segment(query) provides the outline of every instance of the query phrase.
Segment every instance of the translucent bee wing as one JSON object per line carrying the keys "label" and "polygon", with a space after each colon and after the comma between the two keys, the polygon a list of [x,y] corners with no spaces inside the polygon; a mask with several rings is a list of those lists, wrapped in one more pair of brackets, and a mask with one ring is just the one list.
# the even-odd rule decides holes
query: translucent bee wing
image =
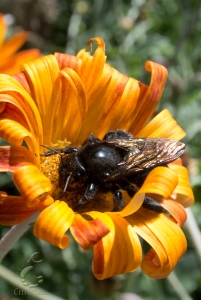
{"label": "translucent bee wing", "polygon": [[168,139],[162,138],[149,138],[145,139],[139,139],[117,140],[108,140],[107,142],[114,144],[116,146],[128,151],[128,154],[126,155],[121,163],[119,163],[117,167],[111,175],[110,180],[119,179],[133,174],[140,171],[151,169],[157,166],[165,165],[175,160],[182,155],[185,149],[185,144],[180,142]]}

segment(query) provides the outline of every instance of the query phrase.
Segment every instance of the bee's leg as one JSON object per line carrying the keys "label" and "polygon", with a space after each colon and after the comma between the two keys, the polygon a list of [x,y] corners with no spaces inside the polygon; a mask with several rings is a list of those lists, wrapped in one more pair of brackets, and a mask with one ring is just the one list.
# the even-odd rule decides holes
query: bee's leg
{"label": "bee's leg", "polygon": [[99,190],[98,186],[93,183],[89,183],[91,184],[88,184],[86,190],[84,194],[84,197],[88,200],[93,200],[93,199],[98,191]]}
{"label": "bee's leg", "polygon": [[[143,207],[151,211],[153,211],[159,213],[166,212],[166,211],[158,202],[151,198],[147,196],[145,196],[144,201],[142,205],[142,207]],[[126,180],[121,180],[123,181],[119,182],[120,187],[126,191],[131,198],[135,195],[138,190],[134,187]]]}
{"label": "bee's leg", "polygon": [[73,210],[77,210],[78,209],[83,205],[87,204],[90,201],[92,201],[99,189],[98,186],[93,183],[89,183],[91,184],[88,184],[86,190],[84,194],[84,197],[77,201],[73,206]]}
{"label": "bee's leg", "polygon": [[114,131],[110,131],[106,134],[105,135],[103,138],[103,140],[112,139],[128,139],[132,138],[133,140],[134,136],[133,135],[125,130],[118,129]]}
{"label": "bee's leg", "polygon": [[118,184],[120,187],[121,188],[127,192],[129,196],[130,197],[132,198],[136,193],[138,190],[138,189],[132,186],[129,181],[126,180],[122,180],[118,182]]}
{"label": "bee's leg", "polygon": [[68,146],[64,148],[51,148],[44,145],[40,145],[43,147],[49,149],[49,150],[42,154],[39,155],[44,156],[49,156],[57,154],[62,154],[60,153],[69,154],[75,152],[79,151],[78,150],[78,148],[76,147],[70,147]]}
{"label": "bee's leg", "polygon": [[142,205],[145,208],[149,210],[154,212],[159,213],[167,212],[158,202],[151,198],[147,196],[145,196],[144,201]]}
{"label": "bee's leg", "polygon": [[73,204],[72,209],[77,212],[78,210],[79,212],[80,208],[83,208],[81,207],[87,203],[87,200],[84,198],[82,198],[80,199],[76,202]]}
{"label": "bee's leg", "polygon": [[124,205],[125,205],[124,200],[122,196],[122,194],[118,186],[117,185],[113,185],[112,190],[111,190],[113,194],[113,199],[115,206],[113,210],[112,209],[113,213],[115,211],[121,211],[123,209]]}

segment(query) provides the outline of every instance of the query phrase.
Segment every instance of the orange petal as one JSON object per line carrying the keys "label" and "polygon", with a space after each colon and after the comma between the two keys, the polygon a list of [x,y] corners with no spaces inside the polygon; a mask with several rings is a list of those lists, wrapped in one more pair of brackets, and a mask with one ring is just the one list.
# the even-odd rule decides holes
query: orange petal
{"label": "orange petal", "polygon": [[170,169],[165,167],[158,167],[154,169],[153,169],[147,177],[143,185],[140,189],[140,192],[158,194],[156,195],[160,195],[165,198],[169,198],[177,185],[178,181],[176,174]]}
{"label": "orange petal", "polygon": [[91,212],[87,213],[93,218],[98,218],[107,225],[106,226],[111,230],[105,237],[94,246],[94,257],[92,265],[93,272],[96,278],[100,280],[113,276],[120,274],[127,273],[133,271],[139,267],[141,260],[142,256],[141,245],[139,241],[138,237],[134,230],[129,224],[126,220],[116,215],[95,212]]}
{"label": "orange petal", "polygon": [[94,132],[98,137],[102,138],[106,132],[110,130],[119,128],[124,129],[128,129],[132,120],[133,116],[140,92],[139,84],[137,80],[128,77],[113,69],[107,65],[106,65],[104,69],[104,73],[106,69],[110,70],[111,76],[109,83],[106,90],[100,103],[94,102],[94,107],[96,104],[96,107],[102,103],[102,108],[100,105],[98,116],[97,114],[97,119],[94,123]]}
{"label": "orange petal", "polygon": [[[57,109],[54,116],[54,122],[53,141],[57,141],[59,139],[63,140],[64,139],[70,140],[73,143],[75,143],[76,138],[79,133],[83,121],[83,117],[80,113],[78,103],[82,106],[82,110],[86,110],[84,107],[87,105],[86,100],[84,93],[84,86],[79,77],[80,70],[81,64],[81,59],[71,55],[59,53],[55,53],[55,56],[58,62],[59,68],[60,70],[71,69],[71,80],[70,78],[71,85],[64,76],[61,76],[61,88],[54,87],[53,93],[55,93],[54,99],[58,102]],[[79,82],[78,85],[78,90],[76,93],[73,86],[77,86],[75,82]],[[58,89],[60,92],[60,97],[57,101],[58,95]],[[73,77],[75,81],[73,84]]]}
{"label": "orange petal", "polygon": [[6,25],[6,21],[5,23],[3,14],[0,14],[0,47],[2,47],[4,40],[6,36],[7,27]]}
{"label": "orange petal", "polygon": [[[111,124],[107,131],[109,131],[109,129],[115,129],[119,128],[127,130],[130,126],[134,115],[135,115],[136,111],[135,111],[137,103],[139,99],[140,92],[139,81],[135,79],[131,78],[128,78],[124,75],[119,73],[119,77],[120,81],[118,86],[116,82],[116,90],[118,91],[119,88],[123,88],[122,94],[119,95],[120,99],[117,103],[117,107],[115,111],[113,111],[113,115],[111,119]],[[108,119],[108,123],[110,123],[109,121]],[[116,92],[115,95],[116,97]]]}
{"label": "orange petal", "polygon": [[19,123],[8,118],[3,118],[5,119],[0,119],[0,136],[9,143],[14,145],[18,145],[18,146],[22,145],[23,141],[25,141],[27,145],[32,152],[33,153],[35,153],[35,149],[37,149],[37,142],[34,136],[25,128],[20,124]]}
{"label": "orange petal", "polygon": [[174,164],[182,166],[182,159],[180,158],[178,158],[174,161],[170,163],[173,164]]}
{"label": "orange petal", "polygon": [[186,134],[173,118],[172,116],[167,109],[165,109],[161,112],[153,119],[138,133],[136,137],[139,138],[167,138],[175,140],[179,140],[183,138]]}
{"label": "orange petal", "polygon": [[172,163],[168,165],[170,169],[174,171],[178,178],[178,183],[174,191],[175,194],[176,192],[176,196],[175,200],[177,201],[185,207],[187,207],[191,206],[194,202],[194,197],[192,189],[190,185],[189,179],[188,172],[186,168],[177,164]]}
{"label": "orange petal", "polygon": [[[91,89],[88,93],[86,92],[88,106],[88,110],[80,132],[78,137],[78,141],[84,141],[92,132],[100,138],[100,128],[98,128],[101,119],[103,123],[103,115],[106,116],[106,109],[110,109],[112,103],[110,101],[108,107],[106,104],[110,96],[112,95],[112,100],[114,100],[113,104],[115,107],[116,103],[115,96],[118,99],[118,85],[116,90],[114,84],[113,86],[115,76],[112,80],[111,77],[114,71],[110,66],[105,66],[103,73],[99,78],[97,77]],[[111,93],[116,91],[117,94]]]}
{"label": "orange petal", "polygon": [[[50,143],[56,143],[57,141],[62,139],[62,136],[61,136],[63,128],[63,123],[62,123],[65,119],[63,115],[66,111],[66,109],[65,105],[66,105],[65,101],[61,101],[63,100],[62,81],[60,76],[58,76],[55,81],[53,87],[50,101],[51,105],[46,115],[50,117],[48,118],[47,119],[47,123],[50,129],[49,132],[48,137],[46,137],[46,144]],[[62,106],[63,103],[62,112],[62,114],[60,109],[58,108]],[[44,134],[45,132],[45,128],[44,130]]]}
{"label": "orange petal", "polygon": [[[157,252],[159,260],[158,266],[159,264],[162,269],[168,261],[167,255],[165,252],[163,247],[158,239],[157,235],[153,232],[150,230],[149,225],[150,222],[154,222],[160,215],[159,214],[155,214],[155,215],[151,212],[142,208],[137,212],[136,213],[125,218],[135,230],[138,235],[140,236],[155,249],[157,249]],[[141,215],[143,211],[146,216],[147,213],[147,217],[145,221],[145,216],[144,215],[141,219]],[[147,221],[148,218],[148,223]]]}
{"label": "orange petal", "polygon": [[[29,130],[29,127],[24,116],[20,110],[15,106],[10,103],[7,102],[5,106],[1,112],[0,117],[1,120],[8,119],[15,121],[20,124],[28,130]],[[3,105],[3,102],[2,103]]]}
{"label": "orange petal", "polygon": [[33,207],[27,207],[25,203],[23,198],[18,196],[8,196],[4,193],[0,193],[0,224],[7,226],[9,226],[17,224],[22,222],[30,217],[31,215],[40,210],[51,204],[53,200],[49,195],[44,202],[37,205]]}
{"label": "orange petal", "polygon": [[[65,95],[67,101],[61,101],[60,110],[58,114],[59,118],[55,122],[60,130],[62,139],[66,138],[73,142],[79,132],[86,115],[87,107],[86,97],[85,93],[85,89],[80,78],[75,71],[69,68],[65,68],[60,72],[64,78],[62,81],[69,93]],[[77,116],[79,119],[79,121],[76,121]],[[59,127],[58,120],[60,124]]]}
{"label": "orange petal", "polygon": [[[159,235],[159,240],[160,238],[167,254],[168,262],[164,267],[160,269],[160,266],[158,266],[159,259],[157,251],[156,249],[156,252],[152,249],[149,251],[142,262],[141,267],[143,272],[149,276],[153,278],[159,279],[166,278],[172,271],[176,265],[177,263],[186,251],[187,245],[185,237],[182,231],[178,225],[174,225],[177,226],[177,230],[173,229],[170,236],[170,231],[165,235]],[[168,228],[168,223],[167,226]]]}
{"label": "orange petal", "polygon": [[29,62],[36,59],[42,55],[38,49],[30,49],[28,50],[23,50],[16,54],[11,58],[1,67],[0,71],[5,74],[12,75],[20,72],[20,68],[23,63]]}
{"label": "orange petal", "polygon": [[106,59],[105,52],[105,46],[104,41],[100,38],[91,38],[88,42],[88,43],[92,49],[92,41],[96,41],[98,45],[98,47],[95,52],[93,56],[90,55],[90,53],[85,51],[85,49],[81,50],[77,55],[77,57],[82,59],[82,64],[80,70],[79,75],[82,79],[83,84],[85,87],[86,93],[87,93],[93,88],[94,84],[95,77],[98,81],[100,77],[101,77]]}
{"label": "orange petal", "polygon": [[73,221],[74,217],[74,213],[72,209],[70,209],[66,203],[62,201],[57,200],[53,204],[42,211],[35,222],[34,231],[35,236],[54,245],[59,247],[63,249],[69,246],[70,240],[68,236],[65,233],[71,225]]}
{"label": "orange petal", "polygon": [[144,200],[145,193],[146,194],[152,194],[159,195],[165,198],[166,198],[170,197],[174,190],[176,186],[178,181],[177,177],[172,170],[169,169],[165,167],[157,167],[151,171],[144,182],[142,186],[134,196],[123,210],[119,212],[115,212],[114,214],[118,214],[120,216],[125,217],[130,215],[136,212],[141,206]]}
{"label": "orange petal", "polygon": [[155,63],[151,61],[148,61],[145,65],[145,67],[147,71],[152,73],[152,75],[151,80],[149,88],[139,82],[141,92],[139,98],[140,102],[139,100],[137,107],[136,108],[136,113],[132,121],[132,125],[130,127],[129,131],[135,136],[140,132],[147,122],[153,113],[160,99],[163,92],[167,76],[167,69],[161,65]]}
{"label": "orange petal", "polygon": [[[41,118],[37,108],[33,100],[30,96],[24,89],[18,81],[17,81],[13,78],[7,75],[1,74],[0,75],[0,102],[7,103],[9,103],[13,105],[19,109],[23,115],[27,123],[29,131],[33,134],[39,142],[38,143],[39,145],[42,143],[43,137]],[[36,150],[37,155],[39,158],[39,147]],[[14,112],[15,114],[15,109]],[[24,119],[23,122],[24,124]]]}
{"label": "orange petal", "polygon": [[[140,189],[135,195],[129,202],[122,211],[118,212],[114,212],[113,214],[118,214],[118,215],[123,217],[128,216],[136,212],[141,206],[144,200],[145,193]],[[143,186],[145,184],[144,182]]]}
{"label": "orange petal", "polygon": [[70,84],[75,94],[78,101],[78,107],[83,121],[85,119],[87,108],[86,97],[85,93],[85,89],[80,78],[76,73],[75,71],[69,68],[66,68],[61,71],[60,72]]}
{"label": "orange petal", "polygon": [[181,204],[176,201],[169,199],[167,200],[163,199],[160,204],[167,210],[176,221],[180,227],[185,223],[187,216],[186,210],[184,208]]}
{"label": "orange petal", "polygon": [[11,56],[22,46],[25,41],[27,37],[27,33],[25,32],[21,32],[19,33],[18,33],[13,36],[2,45],[1,49],[1,53],[0,68],[5,64],[10,57]]}
{"label": "orange petal", "polygon": [[9,103],[6,103],[6,105],[3,111],[0,115],[0,133],[1,137],[8,141],[10,143],[16,145],[20,145],[25,141],[30,150],[35,154],[36,153],[38,148],[38,144],[36,139],[31,132],[30,133],[29,127],[24,116],[20,110],[16,107]]}
{"label": "orange petal", "polygon": [[[78,104],[79,99],[77,99],[76,94],[68,82],[63,76],[59,76],[56,81],[54,85],[52,94],[52,98],[55,104],[52,126],[54,129],[52,133],[52,141],[55,142],[60,139],[62,140],[66,138],[72,142],[73,142],[78,134],[82,124],[82,118],[79,111]],[[79,74],[81,63],[81,59],[75,57],[67,54],[55,53],[55,56],[58,62],[59,69],[62,70],[66,68],[71,69],[71,73],[74,73],[76,80],[81,81],[75,73]],[[80,82],[79,84],[78,95],[80,99],[81,96],[83,102],[85,102],[82,90],[82,83]],[[81,103],[83,108],[84,103]]]}
{"label": "orange petal", "polygon": [[[42,143],[49,145],[52,140],[52,132],[53,128],[50,126],[52,119],[52,114],[54,111],[55,105],[54,100],[52,96],[53,87],[58,77],[59,73],[59,69],[58,64],[56,59],[54,55],[49,55],[40,58],[32,62],[27,63],[23,64],[21,69],[25,72],[26,77],[27,81],[31,83],[30,87],[32,96],[36,104],[41,117],[44,135]],[[57,93],[60,93],[59,89]]]}
{"label": "orange petal", "polygon": [[72,55],[60,53],[55,53],[54,55],[56,58],[58,62],[59,68],[61,70],[67,67],[73,69],[79,76],[79,71],[81,66],[82,60],[79,58]]}
{"label": "orange petal", "polygon": [[107,227],[104,223],[98,219],[90,221],[88,221],[78,214],[76,214],[74,218],[73,222],[70,228],[71,232],[73,236],[77,242],[85,251],[89,249],[105,236],[109,233],[110,230]]}
{"label": "orange petal", "polygon": [[36,164],[36,160],[34,155],[26,148],[21,146],[1,146],[0,149],[0,172],[8,172],[8,171],[12,172],[19,168],[20,167],[28,165],[34,165]]}
{"label": "orange petal", "polygon": [[43,201],[43,198],[45,194],[51,191],[51,183],[49,179],[42,174],[38,168],[38,167],[30,165],[26,165],[21,167],[14,171],[13,175],[13,179],[19,191],[26,202],[26,206],[31,207],[36,205],[41,201]]}
{"label": "orange petal", "polygon": [[144,209],[140,209],[137,213],[132,216],[126,218],[131,225],[134,226],[136,232],[144,239],[153,247],[146,255],[142,262],[141,267],[143,272],[149,276],[158,279],[167,277],[183,254],[185,253],[187,245],[185,237],[182,231],[178,225],[171,221],[166,215],[153,213]]}
{"label": "orange petal", "polygon": [[27,82],[25,74],[22,72],[17,74],[12,75],[12,78],[16,79],[25,90],[26,91],[31,95],[31,92],[28,82]]}

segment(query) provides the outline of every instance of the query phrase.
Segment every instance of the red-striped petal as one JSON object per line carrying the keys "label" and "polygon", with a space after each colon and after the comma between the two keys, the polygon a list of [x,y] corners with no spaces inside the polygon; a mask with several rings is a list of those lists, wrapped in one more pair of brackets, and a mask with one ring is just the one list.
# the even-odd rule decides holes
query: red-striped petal
{"label": "red-striped petal", "polygon": [[84,250],[88,250],[89,249],[105,236],[111,231],[109,229],[101,220],[97,219],[90,221],[88,221],[78,214],[76,214],[74,218],[73,222],[70,228],[71,232],[73,236],[77,242]]}

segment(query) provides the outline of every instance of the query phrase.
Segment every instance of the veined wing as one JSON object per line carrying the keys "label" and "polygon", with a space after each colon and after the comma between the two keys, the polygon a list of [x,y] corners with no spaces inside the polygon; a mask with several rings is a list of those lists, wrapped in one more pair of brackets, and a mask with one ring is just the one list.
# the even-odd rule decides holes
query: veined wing
{"label": "veined wing", "polygon": [[107,142],[128,151],[128,154],[126,155],[121,163],[119,163],[117,167],[111,175],[110,180],[120,179],[126,176],[132,175],[133,173],[153,168],[157,166],[164,165],[169,163],[173,161],[182,155],[185,149],[185,144],[180,142],[164,138],[146,138],[144,139],[129,139],[125,140],[117,139],[112,140],[108,139]]}

